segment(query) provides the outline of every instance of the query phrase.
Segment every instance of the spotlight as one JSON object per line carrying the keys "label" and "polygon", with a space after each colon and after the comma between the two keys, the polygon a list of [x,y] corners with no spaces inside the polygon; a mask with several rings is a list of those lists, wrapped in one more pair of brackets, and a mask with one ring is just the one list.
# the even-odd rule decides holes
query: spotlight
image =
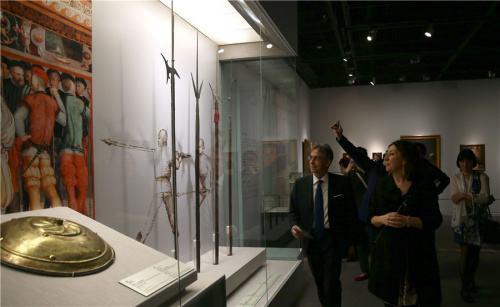
{"label": "spotlight", "polygon": [[274,46],[270,43],[268,43],[266,46],[266,48],[270,49]]}
{"label": "spotlight", "polygon": [[349,51],[345,51],[345,52],[344,56],[343,61],[348,62],[349,59],[351,55],[351,52]]}
{"label": "spotlight", "polygon": [[367,39],[369,41],[371,41],[376,38],[376,35],[377,31],[375,30],[371,30],[368,32]]}
{"label": "spotlight", "polygon": [[220,54],[224,52],[224,49],[222,48],[218,50],[219,55]]}
{"label": "spotlight", "polygon": [[322,45],[318,45],[317,48],[318,49],[322,49],[324,47]]}
{"label": "spotlight", "polygon": [[376,79],[374,76],[370,82],[371,85],[375,85],[376,83]]}
{"label": "spotlight", "polygon": [[429,38],[431,38],[433,35],[434,34],[433,25],[431,24],[425,32],[424,35]]}

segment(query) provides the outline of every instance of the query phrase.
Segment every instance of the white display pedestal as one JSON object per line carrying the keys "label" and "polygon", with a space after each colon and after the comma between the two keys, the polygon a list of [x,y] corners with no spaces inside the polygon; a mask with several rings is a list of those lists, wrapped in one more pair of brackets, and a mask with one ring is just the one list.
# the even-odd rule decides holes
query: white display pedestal
{"label": "white display pedestal", "polygon": [[[274,283],[267,285],[267,292],[265,292],[255,304],[254,306],[267,306],[272,302],[275,297],[289,280],[302,262],[302,260],[292,260],[288,261],[278,260],[267,260],[266,264],[263,266],[249,278],[235,291],[227,298],[227,306],[238,306],[243,301],[249,301],[248,296],[258,291],[255,291],[259,284],[265,282],[266,278]],[[292,292],[289,296],[293,296]],[[263,288],[265,291],[265,286]]]}
{"label": "white display pedestal", "polygon": [[[169,257],[69,208],[57,208],[2,215],[0,221],[5,222],[15,218],[30,216],[44,216],[57,217],[75,222],[87,227],[98,234],[102,238],[115,250],[115,260],[113,264],[102,272],[84,276],[72,277],[58,277],[42,275],[23,271],[5,265],[1,265],[1,305],[6,306],[141,306],[154,306],[162,304],[168,301],[174,306],[179,305],[178,301],[186,302],[203,300],[198,295],[220,296],[217,292],[223,295],[224,277],[220,274],[197,274],[196,269],[181,277],[180,284],[176,281],[146,297],[118,283],[120,280],[151,266]],[[210,288],[217,284],[220,289]],[[226,298],[222,298],[223,306]],[[178,292],[182,290],[182,297]]]}
{"label": "white display pedestal", "polygon": [[[241,284],[251,275],[266,263],[266,252],[264,248],[234,247],[232,249],[233,255],[228,257],[226,250],[228,248],[221,246],[219,252],[219,264],[214,266],[212,252],[211,251],[200,256],[200,273],[213,273],[225,275],[226,279],[226,295],[228,295]],[[186,264],[192,267],[196,267],[193,262],[189,262]]]}

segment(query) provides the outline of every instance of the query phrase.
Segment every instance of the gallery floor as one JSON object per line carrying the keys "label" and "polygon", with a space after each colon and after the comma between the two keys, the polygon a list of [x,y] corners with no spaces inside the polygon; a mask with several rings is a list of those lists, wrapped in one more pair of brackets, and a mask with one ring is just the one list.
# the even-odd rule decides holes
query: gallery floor
{"label": "gallery floor", "polygon": [[[460,279],[458,273],[458,266],[459,252],[458,245],[453,242],[453,238],[450,226],[450,216],[445,216],[442,224],[436,233],[436,244],[438,251],[443,297],[443,307],[473,306],[482,307],[500,306],[500,245],[483,245],[480,257],[480,262],[476,278],[476,282],[479,288],[479,292],[475,296],[475,304],[466,303],[459,297],[460,283]],[[367,306],[383,306],[382,302],[367,290],[368,280],[357,282],[353,279],[360,274],[359,262],[355,262],[344,262],[342,266],[341,283],[342,281],[342,306],[350,307]],[[317,297],[315,285],[309,270],[304,270],[304,277],[308,286],[304,288],[302,293],[292,306],[295,307],[308,307],[321,306]],[[500,220],[498,216],[494,220]]]}

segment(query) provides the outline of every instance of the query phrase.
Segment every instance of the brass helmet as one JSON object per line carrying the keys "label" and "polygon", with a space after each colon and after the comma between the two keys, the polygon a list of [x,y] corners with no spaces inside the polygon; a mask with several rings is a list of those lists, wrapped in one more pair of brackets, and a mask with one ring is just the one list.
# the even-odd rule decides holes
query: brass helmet
{"label": "brass helmet", "polygon": [[71,221],[53,217],[35,216],[30,216],[11,220],[1,224],[1,263],[15,268],[47,275],[66,276],[74,276],[90,274],[104,270],[112,264],[115,258],[114,251],[103,239],[86,227]]}

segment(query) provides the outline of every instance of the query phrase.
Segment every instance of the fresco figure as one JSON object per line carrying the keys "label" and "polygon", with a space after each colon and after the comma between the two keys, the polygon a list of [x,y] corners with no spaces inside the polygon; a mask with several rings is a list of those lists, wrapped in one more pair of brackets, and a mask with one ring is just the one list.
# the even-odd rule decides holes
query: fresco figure
{"label": "fresco figure", "polygon": [[[62,141],[60,147],[60,172],[63,178],[63,184],[66,188],[68,196],[68,207],[86,215],[88,215],[85,203],[87,197],[88,177],[88,171],[84,154],[83,143],[84,121],[90,119],[91,114],[90,109],[83,101],[76,96],[76,86],[75,79],[69,74],[63,73],[61,76],[61,83],[64,94],[64,105],[66,109],[66,125],[62,130]],[[54,95],[58,95],[57,91],[53,90]]]}
{"label": "fresco figure", "polygon": [[15,127],[14,118],[8,107],[5,103],[3,98],[1,98],[1,170],[1,213],[4,214],[7,207],[12,203],[14,195],[14,191],[11,179],[11,173],[10,168],[8,164],[8,150],[12,148],[14,144],[15,136]]}
{"label": "fresco figure", "polygon": [[[48,151],[53,137],[54,126],[56,121],[62,125],[66,125],[66,111],[61,99],[55,100],[45,93],[45,88],[49,82],[49,78],[43,69],[39,67],[33,67],[31,84],[32,84],[34,94],[27,95],[19,104],[18,108],[14,115],[16,130],[16,134],[22,142],[21,153],[22,175],[25,189],[29,195],[30,210],[43,209],[43,205],[40,200],[40,186],[51,201],[51,207],[55,207],[62,206],[62,202],[55,188],[56,181],[51,163],[50,155]],[[28,123],[27,132],[25,125],[26,121]]]}

